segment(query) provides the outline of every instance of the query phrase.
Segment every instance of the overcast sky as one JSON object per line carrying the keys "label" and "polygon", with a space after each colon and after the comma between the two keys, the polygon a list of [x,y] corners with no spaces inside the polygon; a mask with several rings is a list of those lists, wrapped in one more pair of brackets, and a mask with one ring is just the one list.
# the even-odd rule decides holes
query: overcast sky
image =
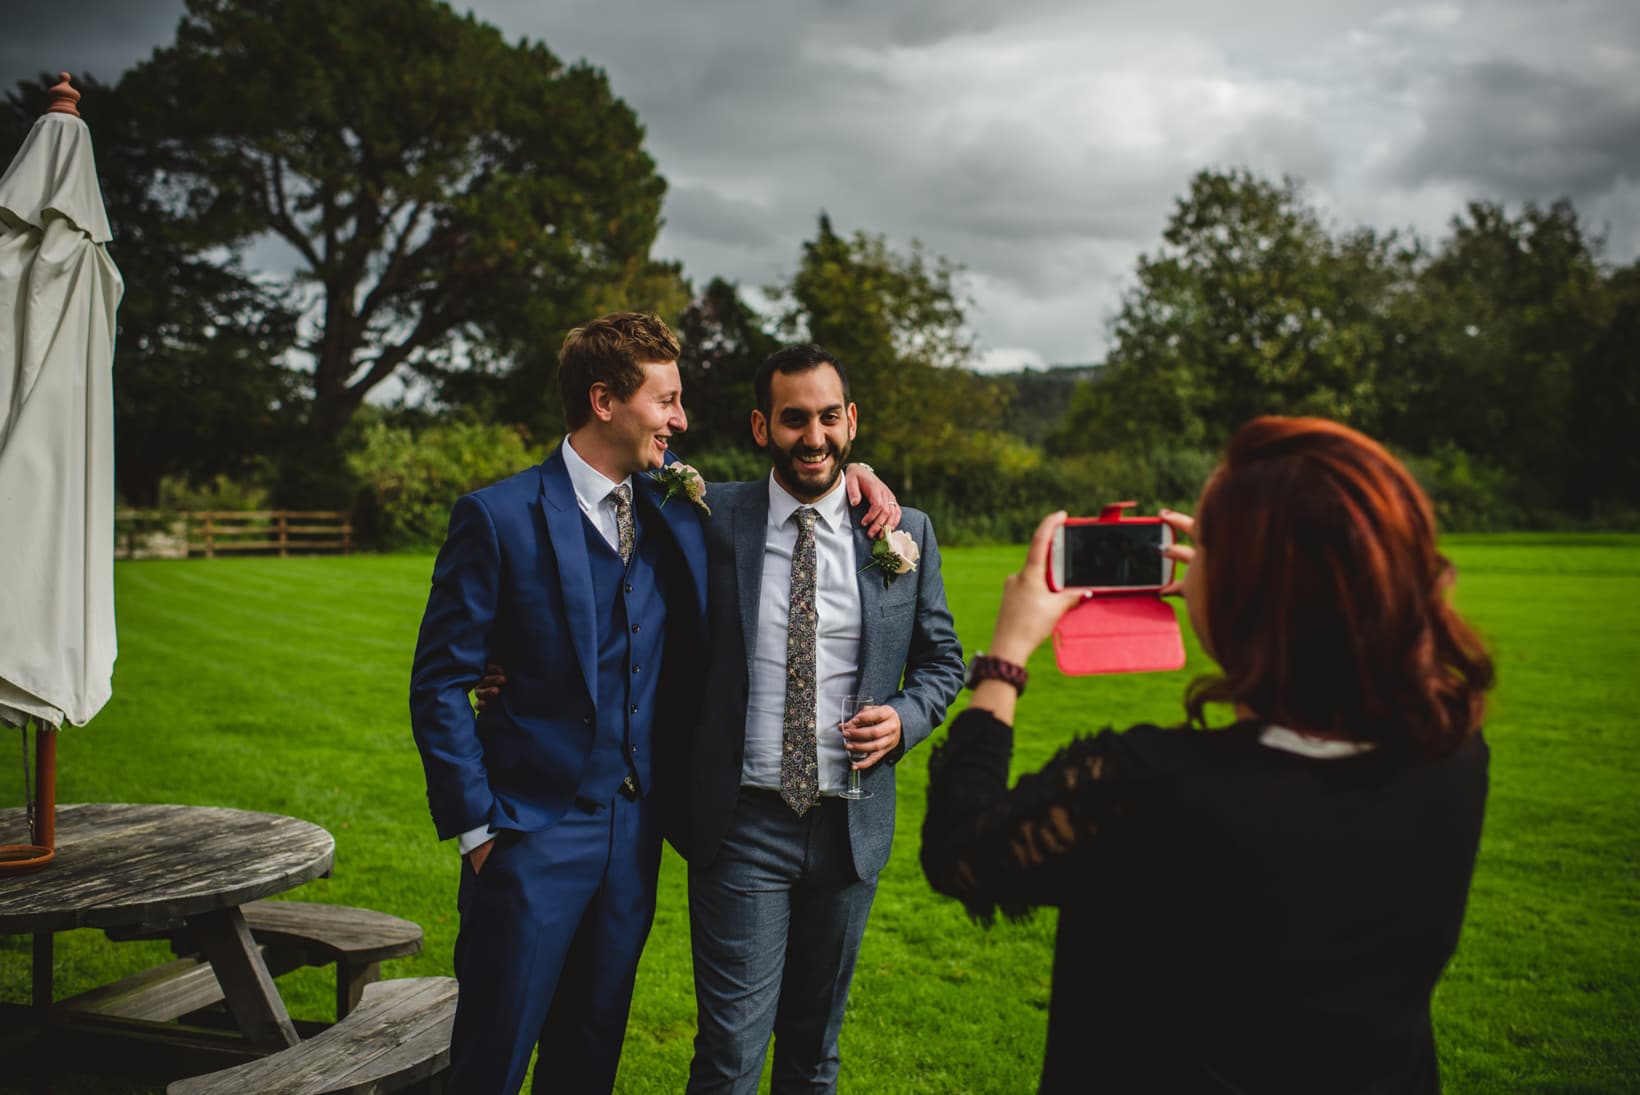
{"label": "overcast sky", "polygon": [[[1474,196],[1510,203],[1569,195],[1589,224],[1608,233],[1608,258],[1626,262],[1640,253],[1640,4],[1632,0],[1506,0],[1388,6],[1379,0],[1079,0],[692,0],[482,0],[471,9],[511,38],[541,38],[562,58],[586,58],[602,68],[648,129],[648,147],[670,185],[657,256],[680,259],[697,285],[718,274],[754,287],[789,275],[823,208],[840,231],[882,233],[902,248],[912,237],[965,267],[975,304],[969,318],[993,365],[1087,362],[1103,356],[1107,323],[1142,251],[1155,250],[1167,215],[1197,169],[1240,165],[1301,178],[1335,224],[1414,228],[1432,237]],[[88,72],[108,81],[174,35],[182,0],[6,1],[0,87],[43,70]]]}

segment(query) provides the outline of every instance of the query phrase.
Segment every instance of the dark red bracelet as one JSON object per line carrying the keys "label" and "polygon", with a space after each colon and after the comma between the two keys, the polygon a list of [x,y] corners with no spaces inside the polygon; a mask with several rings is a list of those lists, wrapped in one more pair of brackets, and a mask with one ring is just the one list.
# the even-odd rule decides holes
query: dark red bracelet
{"label": "dark red bracelet", "polygon": [[1022,666],[1003,659],[977,652],[969,664],[966,684],[971,690],[984,680],[994,679],[1003,681],[1013,686],[1021,697],[1025,690],[1028,679],[1028,671]]}

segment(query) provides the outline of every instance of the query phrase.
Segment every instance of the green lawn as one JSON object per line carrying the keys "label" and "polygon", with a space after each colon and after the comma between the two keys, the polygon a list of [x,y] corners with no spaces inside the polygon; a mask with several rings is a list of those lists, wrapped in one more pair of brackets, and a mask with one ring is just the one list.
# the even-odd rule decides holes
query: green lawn
{"label": "green lawn", "polygon": [[[1607,1092],[1640,1089],[1640,677],[1640,536],[1453,536],[1445,546],[1459,568],[1458,601],[1493,645],[1501,680],[1488,728],[1494,759],[1490,810],[1462,946],[1435,998],[1443,1071],[1449,1092]],[[435,842],[406,713],[407,674],[432,560],[428,556],[122,563],[117,570],[120,651],[113,701],[92,725],[60,737],[60,800],[209,803],[299,815],[324,826],[337,838],[335,877],[302,888],[302,899],[372,906],[417,920],[427,932],[421,955],[387,964],[387,976],[449,973],[454,934],[455,849]],[[927,750],[901,764],[898,851],[881,885],[844,1029],[842,1090],[884,1092],[1020,1092],[1033,1090],[1045,1031],[1053,916],[982,931],[926,887],[916,863]],[[682,864],[668,851],[656,924],[641,969],[619,1087],[624,1092],[680,1091],[691,1051],[693,1008]],[[1068,680],[1040,653],[1020,713],[1019,767],[1035,767],[1076,730],[1177,717],[1183,685],[1208,665],[1193,644],[1184,672]],[[1001,577],[1019,563],[1021,548],[948,550],[945,577],[967,651],[987,641]],[[110,944],[96,931],[58,937],[58,993],[70,994],[168,957],[162,944]],[[329,971],[303,970],[281,980],[297,1018],[331,1019]],[[26,937],[0,937],[0,999],[26,1001],[29,963]],[[0,807],[21,804],[21,746],[14,730],[1,738]]]}

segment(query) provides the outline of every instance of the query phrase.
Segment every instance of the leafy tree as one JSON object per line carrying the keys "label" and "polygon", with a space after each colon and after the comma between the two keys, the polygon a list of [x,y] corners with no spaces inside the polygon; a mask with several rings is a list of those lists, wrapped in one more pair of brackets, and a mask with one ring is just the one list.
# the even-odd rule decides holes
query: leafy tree
{"label": "leafy tree", "polygon": [[[566,329],[607,307],[664,299],[682,307],[675,270],[649,261],[665,184],[642,147],[643,132],[632,110],[614,96],[603,73],[584,63],[566,65],[539,42],[506,43],[499,31],[434,0],[190,0],[175,42],[129,72],[119,86],[153,168],[144,180],[195,254],[236,254],[275,239],[294,256],[283,283],[302,319],[300,348],[309,360],[308,430],[319,443],[333,442],[367,393],[394,375],[412,369],[435,382],[476,362],[492,379],[520,361],[529,373],[519,386],[537,398],[551,388],[542,375]],[[466,394],[517,394],[494,382]]]}
{"label": "leafy tree", "polygon": [[902,475],[901,490],[910,491],[915,467],[934,467],[1002,405],[1001,389],[959,367],[971,360],[974,346],[964,324],[965,299],[958,284],[960,269],[942,258],[929,258],[914,240],[907,255],[890,251],[884,238],[859,232],[847,239],[834,232],[829,217],[821,215],[816,238],[804,244],[800,265],[789,285],[773,290],[784,305],[780,328],[790,336],[810,338],[836,355],[848,371],[852,394],[860,408],[861,426],[857,451],[866,461],[880,462]]}
{"label": "leafy tree", "polygon": [[[265,463],[289,445],[297,428],[298,376],[281,363],[295,336],[295,316],[235,261],[202,256],[181,226],[166,215],[149,183],[155,170],[147,143],[132,122],[126,98],[92,77],[76,77],[81,113],[92,132],[104,201],[114,236],[108,247],[125,280],[125,293],[119,309],[113,377],[117,483],[123,497],[134,504],[158,503],[162,481],[167,478],[202,483],[218,478],[265,474]],[[43,74],[39,81],[23,81],[0,102],[0,147],[16,149],[47,105],[45,89],[57,79]]]}
{"label": "leafy tree", "polygon": [[1610,319],[1575,366],[1567,420],[1565,477],[1558,503],[1586,509],[1612,501],[1631,508],[1627,518],[1632,525],[1640,504],[1640,450],[1633,442],[1634,427],[1640,420],[1640,290],[1640,259],[1612,273],[1606,281]]}
{"label": "leafy tree", "polygon": [[1388,425],[1390,437],[1426,453],[1444,442],[1547,487],[1565,482],[1568,456],[1583,430],[1570,417],[1580,365],[1592,352],[1610,320],[1609,297],[1599,264],[1599,242],[1588,239],[1570,202],[1563,199],[1544,209],[1529,203],[1515,219],[1496,203],[1476,202],[1452,222],[1450,236],[1441,243],[1417,278],[1417,294],[1401,312],[1398,327],[1408,340],[1398,364],[1398,385],[1407,393]]}
{"label": "leafy tree", "polygon": [[1136,286],[1127,293],[1112,328],[1112,348],[1101,376],[1080,388],[1054,446],[1063,451],[1092,451],[1121,444],[1167,440],[1190,447],[1215,446],[1239,424],[1261,413],[1318,413],[1372,427],[1381,414],[1376,368],[1385,331],[1378,320],[1399,285],[1395,270],[1411,260],[1395,238],[1361,230],[1333,239],[1292,178],[1275,184],[1244,171],[1202,171],[1169,220],[1159,252],[1139,258]]}
{"label": "leafy tree", "polygon": [[768,331],[764,317],[744,302],[734,284],[715,277],[682,314],[677,329],[682,349],[679,365],[684,387],[684,403],[690,422],[684,444],[689,454],[728,449],[753,449],[748,415],[755,402],[754,379],[758,365],[781,345],[778,339]]}

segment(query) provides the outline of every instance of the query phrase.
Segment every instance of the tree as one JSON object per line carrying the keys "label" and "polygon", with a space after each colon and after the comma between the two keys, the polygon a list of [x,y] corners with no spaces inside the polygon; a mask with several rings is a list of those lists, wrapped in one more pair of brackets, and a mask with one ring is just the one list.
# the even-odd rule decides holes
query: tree
{"label": "tree", "polygon": [[1111,329],[1111,352],[1099,377],[1080,388],[1054,446],[1064,451],[1088,451],[1134,442],[1170,442],[1192,447],[1215,447],[1239,424],[1262,413],[1320,413],[1373,429],[1381,414],[1377,366],[1386,332],[1380,320],[1403,281],[1397,273],[1412,259],[1396,238],[1361,229],[1333,239],[1293,178],[1274,183],[1243,171],[1198,173],[1170,219],[1159,252],[1139,258],[1136,287],[1127,292]]}
{"label": "tree", "polygon": [[964,326],[964,298],[958,284],[960,269],[942,258],[929,258],[915,240],[905,256],[891,251],[883,237],[859,232],[847,239],[834,232],[829,217],[821,215],[816,238],[804,244],[801,262],[789,285],[770,290],[782,303],[781,329],[791,336],[809,338],[836,355],[848,371],[853,398],[860,408],[861,428],[857,450],[866,460],[882,462],[902,475],[901,490],[910,491],[915,466],[935,464],[1000,408],[1001,390],[960,367],[972,359],[973,343]]}
{"label": "tree", "polygon": [[[1418,274],[1416,295],[1402,311],[1398,328],[1407,335],[1396,382],[1408,393],[1387,427],[1391,438],[1423,451],[1446,442],[1491,464],[1556,491],[1569,472],[1567,457],[1577,446],[1581,429],[1571,418],[1579,365],[1590,355],[1610,320],[1610,300],[1599,262],[1599,242],[1588,239],[1570,202],[1563,199],[1544,209],[1529,202],[1515,219],[1496,203],[1472,202]],[[1539,504],[1558,504],[1546,495]]]}
{"label": "tree", "polygon": [[437,381],[477,360],[495,375],[522,361],[535,384],[566,329],[611,305],[663,297],[681,307],[674,270],[649,261],[665,185],[642,147],[643,129],[600,71],[584,63],[565,65],[541,43],[508,44],[497,30],[434,0],[190,0],[175,41],[127,74],[119,87],[151,156],[150,191],[197,254],[236,254],[275,239],[294,255],[282,284],[301,318],[301,350],[309,361],[307,429],[319,443],[332,443],[369,391],[407,369]]}
{"label": "tree", "polygon": [[[132,504],[154,505],[164,477],[204,482],[220,475],[239,477],[258,470],[292,441],[300,401],[297,375],[281,363],[295,336],[295,316],[235,261],[203,257],[161,208],[148,184],[154,170],[148,148],[130,118],[126,99],[94,78],[82,76],[74,80],[82,95],[79,109],[92,132],[104,201],[114,236],[108,247],[127,287],[118,312],[113,380],[117,485],[122,496]],[[43,75],[40,81],[21,83],[0,102],[0,147],[17,148],[48,103],[45,90],[56,78]]]}
{"label": "tree", "polygon": [[735,285],[716,277],[682,314],[677,330],[681,345],[679,366],[684,388],[684,403],[690,422],[685,443],[690,454],[723,449],[754,449],[748,415],[754,404],[754,377],[760,363],[780,346],[779,340],[767,330],[765,318],[743,301]]}

